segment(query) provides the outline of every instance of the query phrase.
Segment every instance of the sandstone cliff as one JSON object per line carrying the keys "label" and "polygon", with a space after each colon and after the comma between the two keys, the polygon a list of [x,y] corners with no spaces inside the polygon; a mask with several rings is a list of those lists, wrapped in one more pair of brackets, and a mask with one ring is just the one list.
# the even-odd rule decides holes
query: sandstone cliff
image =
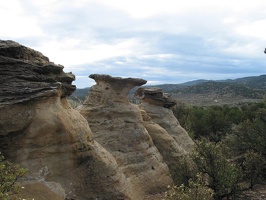
{"label": "sandstone cliff", "polygon": [[[77,111],[72,109],[65,98],[75,90],[75,86],[71,84],[75,77],[72,73],[63,73],[63,66],[52,63],[49,59],[38,52],[11,41],[4,41],[0,40],[0,150],[8,159],[29,169],[30,173],[24,182],[27,191],[33,191],[44,199],[48,199],[52,196],[47,192],[41,193],[48,190],[60,199],[104,199],[129,198],[130,194],[130,190],[127,186],[125,177],[118,167],[116,160],[111,154],[100,145],[92,139],[92,134],[87,122]],[[32,194],[28,193],[26,197],[37,198]]]}

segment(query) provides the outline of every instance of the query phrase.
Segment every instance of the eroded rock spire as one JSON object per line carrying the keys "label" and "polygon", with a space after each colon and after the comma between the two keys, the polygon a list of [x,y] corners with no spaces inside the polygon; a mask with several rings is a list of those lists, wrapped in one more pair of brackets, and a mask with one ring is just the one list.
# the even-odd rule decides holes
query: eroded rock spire
{"label": "eroded rock spire", "polygon": [[128,187],[132,189],[132,199],[142,199],[151,192],[158,193],[165,191],[167,185],[172,184],[172,179],[167,166],[158,150],[143,124],[141,113],[137,105],[131,104],[128,100],[127,94],[132,88],[146,83],[146,81],[142,79],[113,77],[106,75],[94,75],[89,76],[95,80],[97,84],[91,87],[90,91],[83,105],[79,108],[80,112],[88,121],[93,133],[94,139],[110,152],[115,158],[119,167],[128,181]]}

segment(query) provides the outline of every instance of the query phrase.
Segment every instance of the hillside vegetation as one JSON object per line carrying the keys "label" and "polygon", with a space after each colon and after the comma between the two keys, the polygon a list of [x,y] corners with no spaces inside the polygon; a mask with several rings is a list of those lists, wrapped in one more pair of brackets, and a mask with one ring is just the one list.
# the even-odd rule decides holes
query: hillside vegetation
{"label": "hillside vegetation", "polygon": [[182,103],[177,104],[173,109],[174,114],[181,124],[189,133],[196,143],[192,156],[195,166],[191,165],[186,161],[176,167],[176,172],[174,176],[177,186],[181,179],[183,185],[173,187],[167,194],[167,199],[176,200],[181,198],[189,200],[200,199],[213,199],[217,200],[228,199],[264,199],[265,195],[266,167],[266,101],[258,103],[250,103],[239,106],[230,106],[226,105],[220,106],[210,106],[206,107],[198,106],[193,106]]}

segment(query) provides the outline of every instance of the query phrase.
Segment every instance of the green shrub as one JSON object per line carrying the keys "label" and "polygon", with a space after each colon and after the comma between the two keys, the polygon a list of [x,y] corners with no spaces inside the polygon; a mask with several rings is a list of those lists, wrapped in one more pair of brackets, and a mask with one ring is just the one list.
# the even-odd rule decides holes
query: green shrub
{"label": "green shrub", "polygon": [[10,199],[14,200],[19,199],[19,196],[18,196],[21,189],[21,186],[17,185],[16,182],[19,178],[23,177],[27,172],[27,170],[23,168],[22,168],[18,165],[11,163],[5,160],[1,153],[0,154],[0,199],[2,200],[6,200],[6,199],[10,200]]}
{"label": "green shrub", "polygon": [[189,180],[194,179],[195,179],[198,171],[197,172],[197,167],[191,158],[190,158],[186,156],[179,160],[175,167],[173,167],[172,173],[172,177],[174,182],[176,185],[180,185],[183,184],[184,186],[188,186],[189,182]]}
{"label": "green shrub", "polygon": [[253,188],[254,184],[258,182],[259,180],[263,178],[263,172],[265,169],[266,162],[265,158],[261,155],[257,153],[252,151],[248,151],[244,156],[243,167],[244,174],[244,178],[248,183],[249,181],[250,188]]}
{"label": "green shrub", "polygon": [[165,199],[168,200],[213,200],[213,191],[209,188],[207,187],[201,174],[198,174],[194,182],[191,178],[188,182],[188,185],[186,186],[182,184],[181,186],[176,186],[170,187],[167,189],[169,189],[165,194]]}
{"label": "green shrub", "polygon": [[206,139],[201,139],[196,143],[196,147],[192,157],[198,168],[199,172],[207,175],[208,179],[208,187],[214,191],[214,199],[223,199],[224,197],[228,198],[235,195],[239,192],[239,184],[242,179],[242,172],[240,167],[234,163],[229,160],[228,155],[228,150],[227,146],[220,142],[216,143],[211,142]]}

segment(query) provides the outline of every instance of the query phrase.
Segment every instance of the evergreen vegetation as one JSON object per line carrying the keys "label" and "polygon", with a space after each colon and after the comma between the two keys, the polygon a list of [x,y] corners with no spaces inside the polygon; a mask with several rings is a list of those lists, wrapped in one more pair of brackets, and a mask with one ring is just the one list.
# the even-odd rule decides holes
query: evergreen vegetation
{"label": "evergreen vegetation", "polygon": [[5,160],[1,153],[0,154],[0,199],[3,200],[16,200],[20,199],[19,197],[19,193],[22,188],[22,187],[16,184],[17,180],[22,177],[27,173],[27,170],[23,168],[22,168],[18,165],[12,163]]}
{"label": "evergreen vegetation", "polygon": [[[253,103],[236,106],[219,106],[201,107],[189,106],[183,103],[178,104],[173,110],[175,115],[181,124],[189,133],[196,143],[195,148],[192,154],[192,158],[193,162],[185,161],[178,166],[173,174],[174,181],[178,185],[167,192],[166,199],[177,199],[181,196],[192,192],[193,189],[192,184],[202,184],[198,188],[203,194],[207,186],[213,193],[212,198],[217,200],[224,199],[236,199],[243,191],[254,187],[255,184],[266,179],[266,102],[260,103]],[[203,178],[204,182],[199,182],[196,177],[200,174]],[[205,199],[209,199],[208,194]]]}

